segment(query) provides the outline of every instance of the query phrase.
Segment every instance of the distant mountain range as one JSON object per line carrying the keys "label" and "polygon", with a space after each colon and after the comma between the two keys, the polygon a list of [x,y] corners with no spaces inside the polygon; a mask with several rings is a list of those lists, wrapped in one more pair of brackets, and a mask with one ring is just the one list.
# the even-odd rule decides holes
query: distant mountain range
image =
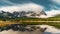
{"label": "distant mountain range", "polygon": [[12,13],[3,11],[2,9],[0,13],[0,18],[5,18],[5,17],[9,18],[13,18],[24,17],[28,17],[35,18],[40,16],[41,15],[48,15],[43,11],[38,11],[40,12],[32,11],[26,11],[28,12],[24,11],[15,11]]}

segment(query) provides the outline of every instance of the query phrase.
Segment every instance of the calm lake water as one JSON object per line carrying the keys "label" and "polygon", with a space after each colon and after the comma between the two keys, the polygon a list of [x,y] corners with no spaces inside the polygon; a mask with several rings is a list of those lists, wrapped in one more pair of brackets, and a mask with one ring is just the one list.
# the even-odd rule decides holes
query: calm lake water
{"label": "calm lake water", "polygon": [[[40,27],[43,28],[47,27],[47,30],[43,33],[46,34],[60,34],[60,29],[58,29],[52,26],[46,25],[35,25]],[[26,31],[26,32],[14,31],[11,29],[7,31],[5,30],[1,32],[0,33],[0,34],[39,34],[39,32],[37,33],[36,32],[32,33]]]}

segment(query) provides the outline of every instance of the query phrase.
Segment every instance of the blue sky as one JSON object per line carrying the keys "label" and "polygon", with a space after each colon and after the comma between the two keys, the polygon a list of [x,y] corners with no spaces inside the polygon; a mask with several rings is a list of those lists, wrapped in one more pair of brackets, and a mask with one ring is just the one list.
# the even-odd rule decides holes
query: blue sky
{"label": "blue sky", "polygon": [[60,0],[0,0],[0,7],[7,6],[11,6],[19,4],[28,3],[30,2],[35,3],[39,5],[41,5],[45,7],[45,10],[52,10],[50,9],[60,10],[60,1],[59,3]]}

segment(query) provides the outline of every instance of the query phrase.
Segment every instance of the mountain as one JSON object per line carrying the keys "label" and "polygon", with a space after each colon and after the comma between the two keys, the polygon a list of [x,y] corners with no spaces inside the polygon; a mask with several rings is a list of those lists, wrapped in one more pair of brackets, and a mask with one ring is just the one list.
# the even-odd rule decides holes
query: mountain
{"label": "mountain", "polygon": [[16,11],[12,12],[12,13],[1,10],[0,14],[0,18],[6,17],[9,18],[13,18],[24,17],[28,17],[33,18],[40,17],[40,15],[48,15],[43,11]]}
{"label": "mountain", "polygon": [[39,11],[35,12],[31,11],[25,16],[35,18],[40,18],[41,15],[46,15],[44,16],[48,15],[43,11]]}

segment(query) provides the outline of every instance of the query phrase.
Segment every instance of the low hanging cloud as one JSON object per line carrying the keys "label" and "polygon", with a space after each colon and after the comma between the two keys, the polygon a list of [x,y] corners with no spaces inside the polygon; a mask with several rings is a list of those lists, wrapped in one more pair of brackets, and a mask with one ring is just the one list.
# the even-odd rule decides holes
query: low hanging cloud
{"label": "low hanging cloud", "polygon": [[60,14],[60,10],[51,10],[49,11],[45,11],[47,15],[48,16],[42,15],[41,14],[40,18],[46,18],[53,17]]}
{"label": "low hanging cloud", "polygon": [[41,11],[45,8],[41,5],[40,5],[33,3],[24,3],[26,4],[22,4],[11,6],[9,6],[1,7],[0,10],[11,12],[18,11]]}

